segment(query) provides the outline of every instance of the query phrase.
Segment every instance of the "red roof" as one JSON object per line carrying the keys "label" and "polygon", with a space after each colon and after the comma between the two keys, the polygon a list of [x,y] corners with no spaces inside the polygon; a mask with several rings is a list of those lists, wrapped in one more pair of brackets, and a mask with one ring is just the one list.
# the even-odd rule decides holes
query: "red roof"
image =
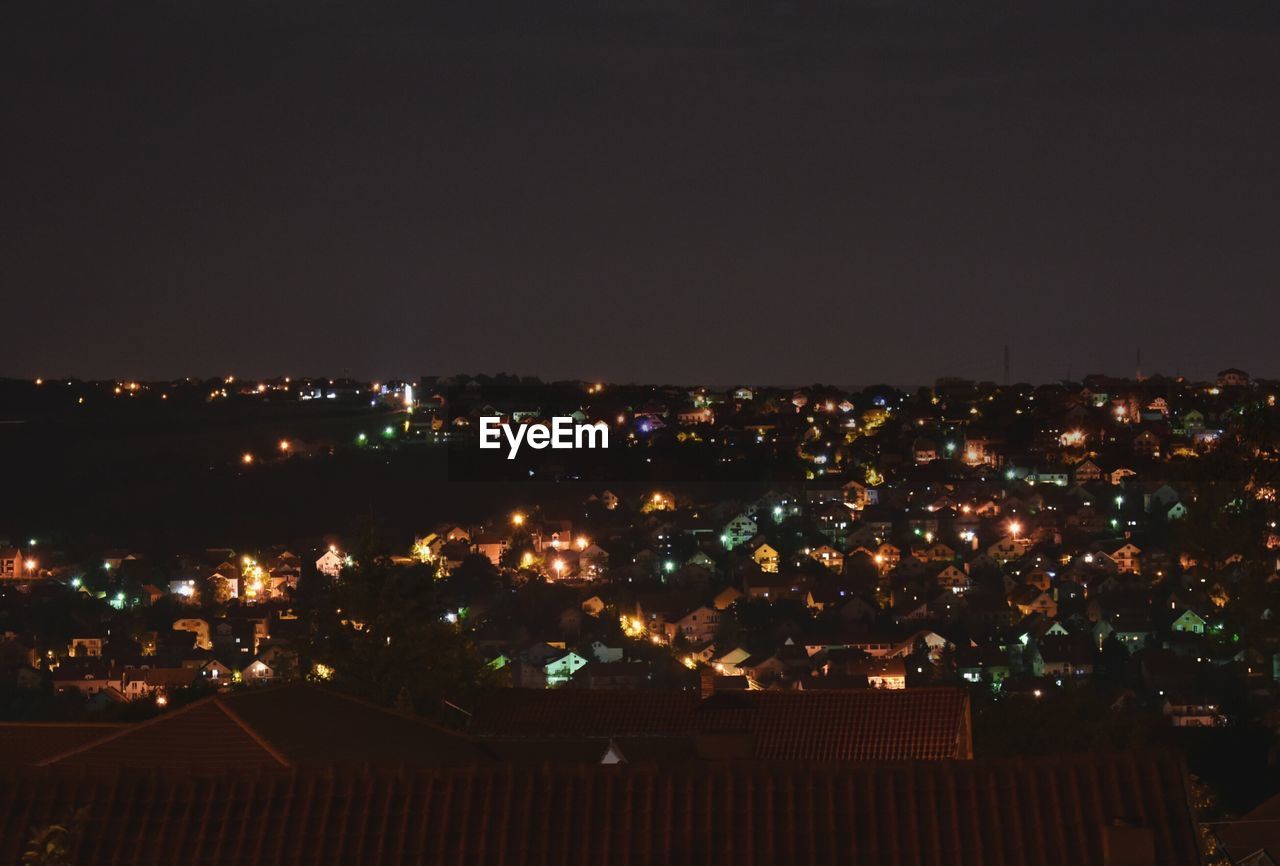
{"label": "red roof", "polygon": [[491,694],[479,704],[468,731],[479,737],[554,737],[685,736],[721,733],[746,733],[753,736],[756,759],[809,760],[889,760],[963,758],[971,756],[968,697],[962,689],[938,688],[913,690],[775,691],[720,693],[704,699],[696,692],[670,692],[504,689]]}
{"label": "red roof", "polygon": [[0,767],[31,765],[125,729],[126,725],[116,724],[55,723],[24,723],[6,722],[0,724]]}
{"label": "red roof", "polygon": [[66,729],[84,728],[93,732],[71,742],[59,730],[49,736],[63,746],[41,745],[38,756],[22,763],[103,769],[186,768],[192,771],[270,769],[311,764],[391,765],[474,764],[490,757],[462,735],[328,689],[300,683],[271,688],[251,688],[231,695],[206,698],[134,726],[62,726]]}
{"label": "red roof", "polygon": [[342,864],[579,864],[585,866],[839,864],[877,866],[942,863],[951,866],[1102,866],[1105,847],[1121,841],[1149,848],[1160,866],[1192,866],[1201,862],[1182,763],[1169,756],[1127,753],[1025,759],[829,765],[706,764],[679,768],[640,767],[443,769],[372,774],[351,771],[297,770],[199,778],[172,771],[100,774],[32,769],[0,776],[0,862],[14,863],[33,829],[60,818],[71,805],[90,809],[76,862],[127,864]]}
{"label": "red roof", "polygon": [[122,728],[110,734],[40,761],[39,766],[58,765],[95,769],[179,767],[193,769],[211,766],[240,770],[289,766],[283,756],[257,734],[245,725],[216,697],[196,702],[138,725]]}

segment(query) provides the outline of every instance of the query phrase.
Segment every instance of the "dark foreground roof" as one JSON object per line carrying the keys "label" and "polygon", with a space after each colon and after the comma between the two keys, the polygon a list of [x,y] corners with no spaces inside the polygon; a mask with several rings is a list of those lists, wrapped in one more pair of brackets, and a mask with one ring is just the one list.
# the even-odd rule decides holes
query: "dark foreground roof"
{"label": "dark foreground roof", "polygon": [[108,736],[126,727],[118,724],[76,723],[5,722],[0,724],[0,767],[34,764],[56,755]]}
{"label": "dark foreground roof", "polygon": [[504,689],[485,696],[472,719],[467,732],[482,738],[552,738],[685,737],[696,735],[743,733],[752,737],[754,758],[769,760],[897,760],[962,758],[972,755],[968,697],[962,689],[931,688],[914,690],[770,691],[719,693],[705,699],[693,691],[679,692]]}
{"label": "dark foreground roof", "polygon": [[25,740],[25,752],[0,745],[0,754],[8,764],[74,767],[95,770],[165,768],[202,772],[267,770],[309,765],[400,766],[468,765],[486,761],[489,755],[455,732],[315,685],[300,683],[271,688],[254,688],[224,696],[206,698],[135,725],[54,725],[0,726],[0,736],[14,731]]}
{"label": "dark foreground roof", "polygon": [[1280,794],[1265,801],[1250,812],[1235,820],[1225,820],[1214,824],[1212,828],[1219,842],[1225,849],[1232,863],[1242,861],[1248,856],[1263,852],[1274,861],[1280,860]]}
{"label": "dark foreground roof", "polygon": [[1130,753],[1114,756],[830,765],[706,764],[682,768],[624,767],[434,769],[389,773],[300,769],[198,778],[169,770],[101,774],[55,768],[12,770],[0,776],[0,863],[15,863],[29,834],[74,807],[90,811],[75,862],[129,864],[392,864],[581,864],[585,866],[837,864],[949,864],[953,866],[1091,866],[1108,862],[1189,866],[1201,863],[1182,764],[1174,757]]}

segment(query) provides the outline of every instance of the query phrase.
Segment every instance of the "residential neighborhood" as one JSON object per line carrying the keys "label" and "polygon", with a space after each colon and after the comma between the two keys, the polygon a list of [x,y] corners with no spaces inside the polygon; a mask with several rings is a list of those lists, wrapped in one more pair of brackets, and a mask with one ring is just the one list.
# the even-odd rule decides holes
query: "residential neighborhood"
{"label": "residential neighborhood", "polygon": [[[721,481],[580,477],[562,460],[550,487],[506,485],[501,509],[448,508],[450,485],[439,487],[428,518],[399,532],[358,525],[250,544],[226,534],[177,550],[122,537],[95,549],[50,527],[8,537],[0,554],[4,712],[15,721],[109,725],[154,721],[209,701],[310,683],[417,715],[503,755],[535,755],[572,733],[554,752],[577,761],[808,758],[970,760],[1133,744],[1191,750],[1193,769],[1235,808],[1267,793],[1266,775],[1245,793],[1214,777],[1214,754],[1236,732],[1259,744],[1276,742],[1280,727],[1280,577],[1278,384],[1227,371],[1216,382],[1101,377],[1037,387],[946,379],[912,394],[892,389],[650,389],[577,385],[575,413],[611,424],[626,460],[642,454],[668,467],[707,461],[725,471]],[[491,399],[484,381],[356,386],[353,392],[377,394],[369,411],[397,413],[390,435],[332,443],[326,451],[229,464],[245,480],[286,472],[295,460],[322,461],[369,454],[393,464],[420,452],[468,449],[475,416],[492,414],[522,424],[560,411],[574,385],[520,386],[518,401]],[[852,730],[872,730],[888,712],[910,745],[819,732],[836,717]],[[246,401],[291,391],[282,381],[241,386]],[[1085,713],[1070,731],[1018,721]],[[773,481],[740,482],[737,466],[768,467]],[[449,676],[421,676],[448,657]]]}

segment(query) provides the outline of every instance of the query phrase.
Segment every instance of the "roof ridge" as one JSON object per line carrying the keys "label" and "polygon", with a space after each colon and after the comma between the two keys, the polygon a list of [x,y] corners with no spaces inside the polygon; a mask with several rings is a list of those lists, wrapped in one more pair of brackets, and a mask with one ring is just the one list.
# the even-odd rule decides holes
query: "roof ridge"
{"label": "roof ridge", "polygon": [[174,718],[190,712],[200,706],[215,700],[217,696],[210,696],[193,702],[176,710],[158,715],[141,723],[134,725],[125,724],[118,730],[101,738],[95,739],[66,751],[52,756],[34,765],[42,767],[51,765],[64,759],[88,750],[101,744],[107,743],[136,731],[145,729],[166,720]]}
{"label": "roof ridge", "polygon": [[303,684],[326,694],[338,697],[347,701],[381,713],[461,738],[468,739],[465,735],[458,731],[446,727],[438,723],[392,708],[383,706],[369,700],[355,696],[334,688],[313,684]]}
{"label": "roof ridge", "polygon": [[0,727],[7,728],[55,728],[76,729],[99,728],[115,728],[134,727],[131,723],[126,722],[44,721],[17,720],[13,721],[5,720],[0,722]]}
{"label": "roof ridge", "polygon": [[265,738],[222,701],[219,696],[215,696],[214,703],[222,712],[248,735],[275,760],[283,767],[288,768],[292,766],[291,762]]}

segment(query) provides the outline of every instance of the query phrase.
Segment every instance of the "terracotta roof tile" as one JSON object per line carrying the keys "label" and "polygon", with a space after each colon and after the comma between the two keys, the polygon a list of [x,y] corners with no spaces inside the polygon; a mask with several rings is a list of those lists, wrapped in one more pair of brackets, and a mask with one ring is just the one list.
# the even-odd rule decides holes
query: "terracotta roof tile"
{"label": "terracotta roof tile", "polygon": [[[323,688],[307,684],[294,684],[273,688],[252,688],[235,694],[208,698],[132,726],[62,726],[47,734],[38,730],[27,734],[30,741],[48,737],[35,748],[41,757],[24,763],[122,769],[177,766],[204,771],[240,770],[311,764],[336,765],[409,766],[477,764],[489,759],[489,754],[456,732]],[[81,735],[68,733],[83,728]]]}
{"label": "terracotta roof tile", "polygon": [[124,724],[44,723],[0,723],[0,767],[33,765],[49,758],[111,735],[126,728]]}
{"label": "terracotta roof tile", "polygon": [[196,769],[211,767],[239,770],[288,766],[287,760],[268,743],[247,727],[217,699],[204,699],[137,725],[122,728],[106,736],[39,761],[40,766],[57,765],[92,769],[181,767]]}
{"label": "terracotta roof tile", "polygon": [[69,806],[88,806],[90,814],[76,862],[261,866],[280,864],[474,864],[484,866],[572,862],[583,866],[717,864],[736,866],[812,863],[881,866],[944,864],[951,866],[1101,866],[1114,822],[1122,821],[1150,845],[1160,866],[1192,866],[1201,862],[1182,764],[1170,756],[1130,753],[1024,759],[827,765],[694,765],[681,768],[640,767],[443,769],[384,774],[298,769],[202,778],[168,771],[99,774],[50,770],[0,774],[0,862],[15,862],[32,828],[56,818]]}
{"label": "terracotta roof tile", "polygon": [[754,755],[760,759],[809,760],[894,760],[968,757],[971,753],[968,699],[963,690],[941,688],[911,690],[775,691],[720,693],[704,699],[694,692],[650,692],[506,689],[489,695],[477,709],[468,731],[480,737],[553,737],[686,736],[711,733],[744,732],[754,736]]}

